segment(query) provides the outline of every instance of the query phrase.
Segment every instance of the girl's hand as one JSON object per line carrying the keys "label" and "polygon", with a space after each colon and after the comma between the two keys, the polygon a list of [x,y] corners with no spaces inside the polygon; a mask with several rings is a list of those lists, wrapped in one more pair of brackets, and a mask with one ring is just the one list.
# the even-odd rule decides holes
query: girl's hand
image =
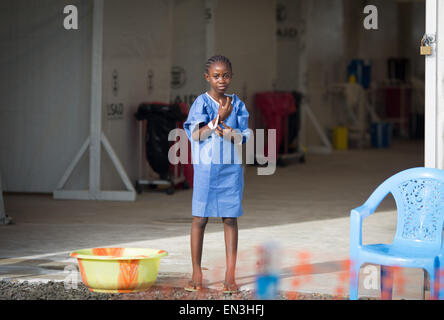
{"label": "girl's hand", "polygon": [[227,125],[222,121],[220,122],[223,124],[224,128],[222,128],[219,124],[216,129],[216,133],[220,136],[226,139],[230,139],[234,144],[235,138],[234,136],[237,135],[235,131],[229,126]]}
{"label": "girl's hand", "polygon": [[[228,136],[232,131],[232,129],[231,128],[222,128],[219,123],[219,125],[216,128],[216,133],[221,137],[227,138]],[[227,126],[222,122],[220,123],[224,124],[224,127]]]}
{"label": "girl's hand", "polygon": [[219,108],[218,112],[219,116],[219,121],[221,122],[225,120],[231,114],[233,107],[231,103],[230,97],[227,97],[226,102],[225,104],[222,104],[222,100],[220,98],[219,101]]}

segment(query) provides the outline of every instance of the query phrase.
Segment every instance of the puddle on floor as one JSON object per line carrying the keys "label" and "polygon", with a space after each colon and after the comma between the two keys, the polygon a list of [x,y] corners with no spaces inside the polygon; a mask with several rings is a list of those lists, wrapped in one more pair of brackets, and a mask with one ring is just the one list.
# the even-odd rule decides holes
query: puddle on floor
{"label": "puddle on floor", "polygon": [[6,258],[0,258],[0,278],[5,279],[14,279],[28,277],[36,277],[48,275],[52,275],[50,277],[63,275],[66,267],[74,264],[58,262],[53,260],[35,259],[28,259]]}
{"label": "puddle on floor", "polygon": [[0,276],[10,275],[42,275],[58,273],[63,273],[63,268],[61,271],[57,272],[58,270],[39,267],[37,266],[12,265],[4,265],[0,266]]}

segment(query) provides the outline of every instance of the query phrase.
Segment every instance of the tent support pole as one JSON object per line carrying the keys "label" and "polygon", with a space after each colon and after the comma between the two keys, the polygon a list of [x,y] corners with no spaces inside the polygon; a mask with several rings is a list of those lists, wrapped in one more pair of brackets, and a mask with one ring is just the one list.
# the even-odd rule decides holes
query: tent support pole
{"label": "tent support pole", "polygon": [[[91,113],[90,134],[60,180],[53,194],[54,199],[98,200],[125,201],[134,201],[136,193],[125,171],[111,145],[102,131],[101,124],[102,96],[102,69],[103,47],[103,18],[104,0],[94,0],[93,9],[92,59],[91,90]],[[101,147],[102,142],[128,191],[103,191],[100,189]],[[73,170],[89,147],[89,190],[62,190]]]}

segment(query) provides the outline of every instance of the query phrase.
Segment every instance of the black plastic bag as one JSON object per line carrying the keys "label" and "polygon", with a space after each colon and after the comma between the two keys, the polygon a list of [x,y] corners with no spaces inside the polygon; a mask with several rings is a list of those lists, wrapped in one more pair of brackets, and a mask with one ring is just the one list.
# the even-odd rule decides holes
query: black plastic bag
{"label": "black plastic bag", "polygon": [[171,130],[176,128],[177,121],[183,121],[187,118],[181,111],[179,106],[177,104],[141,103],[135,116],[137,120],[146,120],[146,137],[145,141],[146,145],[146,158],[152,169],[159,174],[161,179],[165,180],[169,180],[169,166],[168,153],[170,146],[170,141],[168,141],[168,136]]}

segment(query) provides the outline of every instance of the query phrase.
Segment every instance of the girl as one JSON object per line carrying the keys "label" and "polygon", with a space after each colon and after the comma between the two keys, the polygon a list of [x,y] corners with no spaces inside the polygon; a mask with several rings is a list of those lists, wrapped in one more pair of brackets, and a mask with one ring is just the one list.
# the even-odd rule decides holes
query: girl
{"label": "girl", "polygon": [[[201,261],[204,233],[205,227],[209,217],[221,217],[224,225],[224,232],[226,252],[226,269],[223,293],[232,293],[239,290],[235,282],[235,269],[237,252],[238,234],[237,218],[243,214],[241,203],[244,185],[243,176],[243,167],[233,150],[235,144],[244,144],[250,136],[248,125],[249,114],[244,104],[235,94],[229,95],[225,93],[229,87],[232,77],[232,67],[230,62],[226,57],[218,55],[210,58],[206,63],[204,77],[209,83],[210,87],[209,91],[197,97],[190,109],[187,121],[183,125],[192,146],[192,153],[194,172],[192,210],[193,220],[191,228],[191,249],[193,273],[192,279],[184,289],[190,291],[196,291],[202,289],[202,280]],[[227,154],[232,154],[231,158],[227,162]]]}

